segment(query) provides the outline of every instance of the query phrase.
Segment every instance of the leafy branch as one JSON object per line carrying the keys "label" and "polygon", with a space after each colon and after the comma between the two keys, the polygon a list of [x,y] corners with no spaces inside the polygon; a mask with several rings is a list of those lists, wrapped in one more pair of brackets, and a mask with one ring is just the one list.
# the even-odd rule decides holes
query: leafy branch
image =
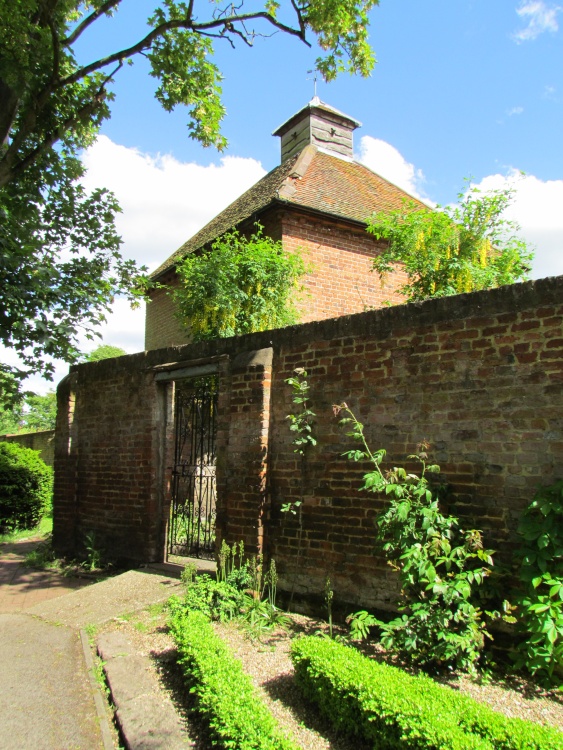
{"label": "leafy branch", "polygon": [[389,565],[398,573],[401,585],[401,596],[398,606],[400,616],[386,623],[364,610],[352,614],[348,619],[353,637],[365,638],[373,625],[380,629],[382,646],[396,651],[412,662],[424,665],[454,666],[473,670],[482,650],[487,633],[482,613],[475,601],[476,590],[489,575],[493,564],[492,551],[484,549],[481,531],[475,530],[461,530],[457,517],[445,515],[441,510],[436,490],[431,485],[426,475],[439,473],[439,466],[428,462],[429,444],[424,440],[408,459],[419,463],[422,470],[417,474],[398,466],[384,472],[381,467],[386,454],[384,449],[372,451],[366,440],[363,426],[346,403],[334,406],[334,415],[347,414],[340,422],[352,426],[346,434],[361,444],[361,448],[347,451],[343,455],[353,461],[370,461],[373,468],[364,475],[363,489],[386,496],[386,505],[376,518],[376,549],[384,553]]}

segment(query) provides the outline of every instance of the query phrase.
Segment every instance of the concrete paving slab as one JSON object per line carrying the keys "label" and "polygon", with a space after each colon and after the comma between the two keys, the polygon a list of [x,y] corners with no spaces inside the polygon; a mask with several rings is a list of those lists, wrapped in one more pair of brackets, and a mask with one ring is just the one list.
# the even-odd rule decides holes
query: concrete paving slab
{"label": "concrete paving slab", "polygon": [[179,718],[170,700],[163,697],[155,677],[149,669],[149,657],[137,655],[128,637],[118,632],[100,634],[97,642],[98,652],[104,663],[104,669],[111,692],[113,702],[116,707],[116,719],[128,750],[185,750],[193,745],[187,734],[183,729]]}
{"label": "concrete paving slab", "polygon": [[152,604],[164,601],[174,594],[180,594],[183,586],[179,580],[148,569],[133,570],[73,592],[63,597],[39,604],[26,611],[51,622],[59,623],[73,627],[82,628],[88,625],[98,625],[124,614],[138,611]]}

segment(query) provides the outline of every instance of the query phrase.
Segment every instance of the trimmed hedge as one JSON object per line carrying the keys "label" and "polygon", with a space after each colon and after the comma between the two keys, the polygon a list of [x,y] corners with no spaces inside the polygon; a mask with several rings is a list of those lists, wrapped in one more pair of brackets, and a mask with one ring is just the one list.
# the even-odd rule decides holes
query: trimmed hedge
{"label": "trimmed hedge", "polygon": [[195,698],[197,711],[203,718],[209,727],[213,744],[231,750],[298,750],[298,746],[283,735],[274,718],[256,693],[249,677],[243,671],[241,663],[234,657],[224,642],[216,635],[208,618],[199,611],[186,612],[171,600],[172,613],[169,619],[169,627],[177,645],[180,656],[179,660],[186,682]]}
{"label": "trimmed hedge", "polygon": [[38,524],[44,512],[51,502],[53,482],[53,472],[39,456],[39,452],[10,442],[0,442],[0,526],[10,529],[30,529]]}
{"label": "trimmed hedge", "polygon": [[563,750],[563,734],[557,730],[527,721],[505,717],[468,696],[436,683],[425,675],[412,676],[397,668],[371,660],[354,649],[331,640],[306,637],[292,643],[292,656],[298,684],[306,697],[317,704],[322,714],[339,730],[347,734],[359,736],[371,743],[374,749],[421,748],[428,750],[486,750]]}

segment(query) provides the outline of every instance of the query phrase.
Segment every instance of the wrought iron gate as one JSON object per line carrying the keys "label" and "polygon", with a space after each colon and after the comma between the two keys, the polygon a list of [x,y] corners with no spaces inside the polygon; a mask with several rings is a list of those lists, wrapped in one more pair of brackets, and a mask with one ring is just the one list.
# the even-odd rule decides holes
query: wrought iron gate
{"label": "wrought iron gate", "polygon": [[218,376],[212,375],[175,382],[175,452],[172,476],[172,497],[168,536],[168,555],[213,559],[215,542],[216,492],[216,419],[218,388]]}

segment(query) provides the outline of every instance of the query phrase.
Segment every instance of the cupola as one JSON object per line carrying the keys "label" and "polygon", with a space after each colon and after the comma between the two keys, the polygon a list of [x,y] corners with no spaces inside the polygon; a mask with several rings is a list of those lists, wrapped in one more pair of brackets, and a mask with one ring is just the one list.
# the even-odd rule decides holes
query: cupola
{"label": "cupola", "polygon": [[361,123],[323,102],[316,95],[308,104],[274,131],[273,135],[281,137],[281,161],[283,162],[298,153],[308,145],[312,144],[322,149],[353,160],[353,132]]}

